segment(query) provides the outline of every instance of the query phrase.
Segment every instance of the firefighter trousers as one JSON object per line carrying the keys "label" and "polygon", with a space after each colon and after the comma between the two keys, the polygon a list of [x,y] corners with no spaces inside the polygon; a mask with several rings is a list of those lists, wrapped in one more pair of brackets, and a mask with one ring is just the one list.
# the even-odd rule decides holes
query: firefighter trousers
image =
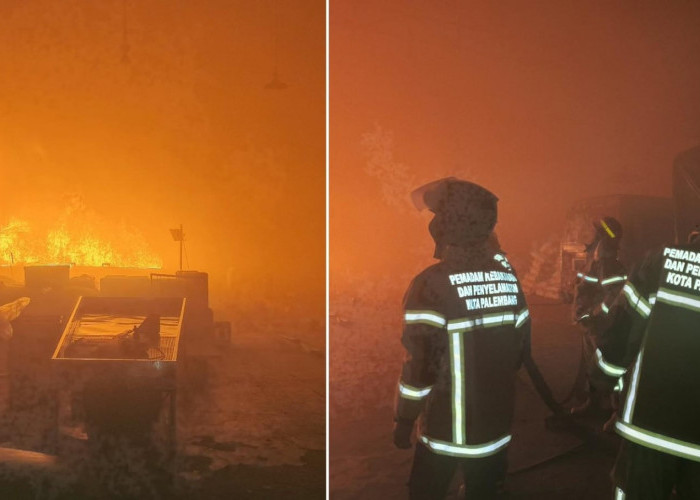
{"label": "firefighter trousers", "polygon": [[700,500],[700,463],[678,457],[633,443],[623,439],[619,454],[613,472],[613,478],[616,485],[615,500],[667,500],[675,489],[677,500]]}
{"label": "firefighter trousers", "polygon": [[504,480],[507,469],[507,457],[505,449],[494,455],[481,458],[460,458],[436,454],[419,442],[416,446],[413,464],[408,484],[410,500],[441,500],[446,497],[455,474],[459,469],[464,479],[466,499],[487,500],[497,498],[498,484]]}

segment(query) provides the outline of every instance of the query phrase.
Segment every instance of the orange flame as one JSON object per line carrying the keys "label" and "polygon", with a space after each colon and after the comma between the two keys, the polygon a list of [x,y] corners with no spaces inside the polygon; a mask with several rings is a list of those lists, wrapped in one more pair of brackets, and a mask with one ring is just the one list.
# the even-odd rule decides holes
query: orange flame
{"label": "orange flame", "polygon": [[143,237],[123,225],[109,228],[110,238],[103,237],[105,225],[99,227],[93,213],[84,213],[72,206],[54,223],[45,231],[35,230],[25,219],[11,218],[8,223],[0,228],[0,265],[17,264],[45,264],[68,263],[80,266],[99,266],[108,265],[120,267],[149,268],[162,268],[162,259],[152,252]]}

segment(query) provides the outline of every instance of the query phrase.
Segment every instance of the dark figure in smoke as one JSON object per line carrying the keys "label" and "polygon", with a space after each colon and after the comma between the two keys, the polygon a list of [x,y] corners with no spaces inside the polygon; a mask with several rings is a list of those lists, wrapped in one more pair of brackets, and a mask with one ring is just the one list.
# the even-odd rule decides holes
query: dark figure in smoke
{"label": "dark figure in smoke", "polygon": [[671,245],[650,254],[632,271],[610,313],[614,320],[606,335],[610,340],[601,349],[601,358],[604,363],[626,375],[627,393],[614,428],[624,439],[614,470],[615,500],[668,499],[674,487],[678,500],[700,499],[700,362],[700,239],[694,230],[686,243]]}
{"label": "dark figure in smoke", "polygon": [[[614,217],[604,217],[594,223],[595,237],[592,243],[586,248],[592,259],[585,272],[579,273],[574,303],[574,320],[585,328],[582,339],[583,345],[583,366],[586,371],[588,394],[586,400],[579,406],[572,409],[570,413],[577,415],[614,410],[617,406],[617,398],[613,395],[622,390],[623,384],[620,372],[604,363],[600,354],[600,348],[604,343],[603,333],[609,326],[610,319],[609,310],[615,300],[620,293],[627,277],[625,268],[618,258],[619,243],[622,237],[622,226]],[[611,430],[615,417],[615,410],[605,425],[606,430]]]}
{"label": "dark figure in smoke", "polygon": [[408,353],[399,382],[394,435],[395,446],[410,449],[415,420],[421,415],[415,454],[409,485],[410,499],[443,499],[458,467],[465,478],[467,498],[487,499],[496,497],[499,481],[504,477],[506,468],[506,447],[511,439],[510,430],[514,407],[514,388],[516,373],[524,356],[529,356],[530,342],[529,312],[517,278],[505,256],[496,250],[491,235],[497,219],[497,197],[487,190],[469,182],[448,178],[430,184],[414,192],[414,201],[436,213],[428,228],[436,244],[435,256],[440,262],[427,268],[414,278],[404,298],[405,319],[402,341]]}

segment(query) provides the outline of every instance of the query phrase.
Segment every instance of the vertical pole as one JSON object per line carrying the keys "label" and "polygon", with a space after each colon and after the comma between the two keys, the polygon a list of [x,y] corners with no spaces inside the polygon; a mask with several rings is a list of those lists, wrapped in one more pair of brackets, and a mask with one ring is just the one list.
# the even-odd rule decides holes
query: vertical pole
{"label": "vertical pole", "polygon": [[179,270],[182,271],[182,263],[183,249],[184,235],[183,230],[183,226],[184,225],[180,224],[180,244],[179,265]]}

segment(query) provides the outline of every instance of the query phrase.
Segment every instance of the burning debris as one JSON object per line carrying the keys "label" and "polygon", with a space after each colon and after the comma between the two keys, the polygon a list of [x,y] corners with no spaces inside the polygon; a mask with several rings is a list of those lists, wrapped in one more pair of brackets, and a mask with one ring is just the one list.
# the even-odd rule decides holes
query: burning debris
{"label": "burning debris", "polygon": [[[87,208],[79,196],[70,196],[64,206],[56,212],[58,216],[48,220],[32,219],[15,216],[9,218],[0,228],[0,265],[31,264],[47,264],[68,263],[80,266],[98,266],[109,265],[117,267],[148,268],[162,268],[162,259],[153,252],[143,236],[123,222],[115,224]],[[46,214],[53,214],[52,209],[47,209]]]}

